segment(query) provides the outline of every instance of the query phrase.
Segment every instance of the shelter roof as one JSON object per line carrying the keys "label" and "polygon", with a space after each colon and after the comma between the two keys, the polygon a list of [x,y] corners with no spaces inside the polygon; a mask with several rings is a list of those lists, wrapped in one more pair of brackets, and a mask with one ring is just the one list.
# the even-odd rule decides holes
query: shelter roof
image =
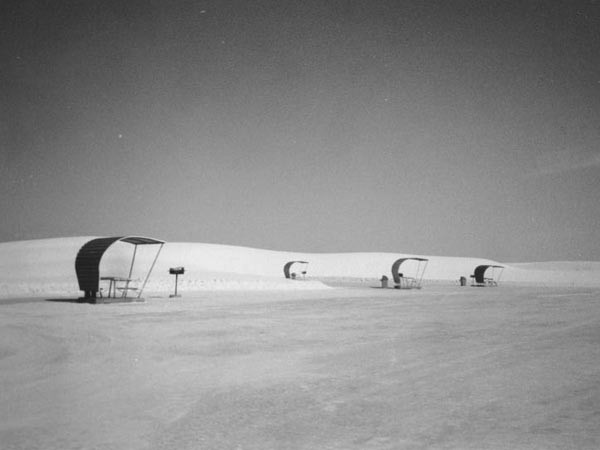
{"label": "shelter roof", "polygon": [[145,245],[160,244],[164,244],[165,242],[166,241],[159,240],[152,238],[136,236],[128,236],[126,237],[122,237],[117,239],[120,241],[125,242],[136,245]]}
{"label": "shelter roof", "polygon": [[426,258],[418,257],[404,257],[406,258],[401,258],[395,261],[396,262],[392,265],[398,267],[399,267],[399,265],[408,260],[414,260],[423,262],[426,261],[430,261]]}

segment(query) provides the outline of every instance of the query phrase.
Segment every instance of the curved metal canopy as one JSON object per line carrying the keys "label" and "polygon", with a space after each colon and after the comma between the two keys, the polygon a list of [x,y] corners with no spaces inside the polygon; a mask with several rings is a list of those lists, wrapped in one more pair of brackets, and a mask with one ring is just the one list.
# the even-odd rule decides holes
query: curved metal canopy
{"label": "curved metal canopy", "polygon": [[136,246],[141,245],[163,245],[165,241],[152,238],[136,236],[125,236],[121,237],[113,237],[97,238],[88,242],[81,247],[76,257],[75,266],[80,290],[85,292],[86,297],[95,297],[99,289],[99,268],[102,257],[108,248],[114,243],[119,241],[128,243]]}

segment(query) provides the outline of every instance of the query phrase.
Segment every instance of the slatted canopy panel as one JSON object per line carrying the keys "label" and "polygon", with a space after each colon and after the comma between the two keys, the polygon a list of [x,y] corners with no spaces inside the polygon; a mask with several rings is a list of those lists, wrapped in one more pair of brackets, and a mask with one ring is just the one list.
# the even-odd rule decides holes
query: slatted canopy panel
{"label": "slatted canopy panel", "polygon": [[100,276],[99,272],[100,262],[107,249],[114,243],[119,241],[135,245],[149,245],[164,244],[164,241],[151,238],[134,236],[126,236],[122,237],[109,237],[93,239],[82,246],[77,255],[75,263],[75,267],[80,290],[86,292],[86,297],[91,296],[95,296],[99,289],[99,280]]}

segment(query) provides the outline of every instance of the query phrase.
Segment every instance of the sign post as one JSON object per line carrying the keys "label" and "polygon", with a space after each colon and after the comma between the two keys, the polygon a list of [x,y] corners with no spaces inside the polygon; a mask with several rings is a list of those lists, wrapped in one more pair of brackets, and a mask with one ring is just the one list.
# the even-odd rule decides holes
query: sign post
{"label": "sign post", "polygon": [[178,277],[180,274],[184,274],[185,269],[183,268],[185,267],[174,267],[176,268],[171,268],[169,269],[169,273],[176,276],[175,281],[175,292],[168,297],[172,298],[177,297],[181,297],[177,292],[178,281]]}

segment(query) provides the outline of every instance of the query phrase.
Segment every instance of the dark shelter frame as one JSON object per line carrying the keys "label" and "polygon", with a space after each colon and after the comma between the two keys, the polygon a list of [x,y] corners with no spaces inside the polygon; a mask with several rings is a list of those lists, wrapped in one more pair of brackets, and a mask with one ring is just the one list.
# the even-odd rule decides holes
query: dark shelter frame
{"label": "dark shelter frame", "polygon": [[84,299],[89,300],[96,299],[99,291],[99,285],[100,279],[99,268],[102,257],[108,248],[116,242],[124,242],[134,245],[134,250],[129,271],[128,279],[130,279],[132,274],[138,245],[160,245],[152,264],[136,297],[140,298],[144,288],[157,260],[165,241],[155,239],[146,237],[132,236],[125,236],[123,237],[109,237],[93,239],[82,246],[77,255],[75,263],[75,268],[78,280],[80,290],[84,291]]}

